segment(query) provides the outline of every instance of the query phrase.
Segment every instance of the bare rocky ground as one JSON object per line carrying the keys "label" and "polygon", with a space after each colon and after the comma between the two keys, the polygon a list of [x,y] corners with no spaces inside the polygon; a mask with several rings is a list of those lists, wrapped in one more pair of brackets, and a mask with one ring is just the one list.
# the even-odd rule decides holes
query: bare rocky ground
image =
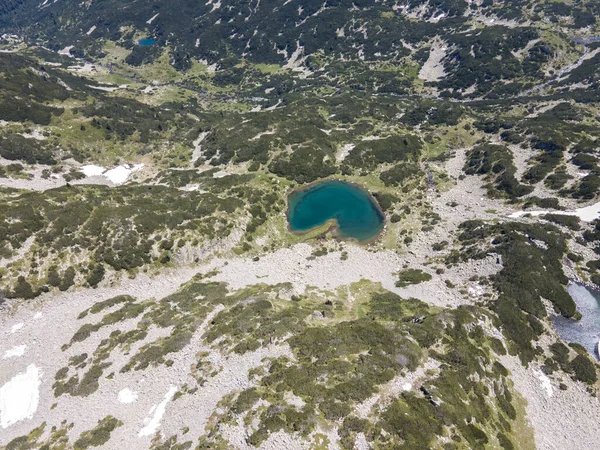
{"label": "bare rocky ground", "polygon": [[[203,329],[220,308],[216,307],[197,330],[190,344],[174,356],[172,365],[121,374],[117,371],[129,357],[117,349],[110,360],[116,373],[113,379],[101,378],[99,390],[87,397],[54,396],[52,386],[54,375],[73,356],[84,352],[93,353],[100,341],[116,329],[127,330],[135,326],[136,320],[125,321],[103,329],[65,351],[61,350],[83,323],[94,318],[76,320],[80,312],[100,301],[121,294],[129,294],[140,300],[151,298],[159,299],[173,292],[196,274],[217,271],[212,280],[226,282],[232,290],[258,284],[292,283],[294,293],[300,293],[311,287],[331,291],[346,287],[362,279],[371,280],[404,297],[414,297],[435,305],[453,307],[478,301],[486,290],[468,280],[474,275],[487,276],[501,270],[494,257],[459,265],[428,282],[401,288],[395,287],[396,273],[404,267],[418,267],[433,274],[435,264],[426,265],[435,256],[430,243],[450,240],[460,221],[477,218],[502,220],[515,212],[500,201],[487,198],[478,177],[458,178],[466,156],[464,148],[445,164],[445,170],[454,182],[453,187],[440,193],[430,190],[428,200],[443,220],[429,232],[416,234],[413,242],[404,250],[396,251],[345,244],[346,260],[338,250],[316,258],[310,258],[313,248],[310,244],[299,244],[264,255],[257,260],[236,256],[220,248],[218,257],[207,256],[201,263],[170,269],[152,277],[145,275],[92,289],[83,289],[58,295],[47,294],[25,304],[8,303],[0,313],[0,357],[12,349],[25,345],[24,354],[0,359],[0,387],[34,363],[42,373],[38,407],[33,416],[0,430],[0,445],[27,433],[44,421],[51,425],[59,425],[65,418],[76,423],[69,433],[72,443],[83,431],[93,428],[104,416],[113,415],[125,423],[113,432],[110,441],[101,448],[110,448],[148,449],[156,432],[163,436],[181,435],[184,427],[190,427],[185,438],[195,440],[220,410],[218,403],[225,395],[253,386],[249,371],[264,364],[266,359],[283,355],[292,356],[285,342],[276,342],[265,348],[242,355],[227,355],[208,347],[201,337]],[[600,407],[599,401],[586,392],[584,385],[567,379],[541,379],[539,367],[524,368],[515,358],[506,357],[502,362],[510,369],[515,388],[527,402],[527,416],[534,430],[537,447],[541,449],[582,449],[600,448],[600,431],[597,426]],[[438,370],[436,364],[428,364],[382,387],[381,391],[358,408],[360,417],[368,417],[372,410],[403,390],[414,389],[425,372]],[[210,362],[217,370],[197,392],[173,399],[173,393],[191,380],[191,368],[199,351],[207,351]],[[308,443],[283,433],[274,433],[260,448],[277,449],[309,448]],[[247,448],[244,424],[220,426],[220,432],[233,448]],[[151,328],[149,336],[128,351],[130,356],[144,343],[165,335],[170,330]],[[119,394],[125,388],[138,395],[133,402],[119,402]],[[329,448],[338,448],[335,430],[318,430],[329,437]],[[447,286],[445,279],[466,290],[468,295]],[[368,448],[366,441],[359,435],[355,448]],[[567,385],[566,392],[557,388],[559,381]]]}
{"label": "bare rocky ground", "polygon": [[[546,377],[549,389],[544,384],[545,379],[539,367],[533,365],[527,368],[523,367],[516,358],[505,357],[500,361],[510,370],[515,389],[527,400],[526,413],[534,431],[536,447],[540,449],[556,450],[563,449],[591,449],[600,448],[600,433],[597,426],[597,419],[600,408],[600,403],[598,399],[590,395],[582,383],[575,382],[567,377],[563,377],[559,380],[554,377]],[[567,390],[562,390],[558,387],[559,383],[563,383],[567,386]]]}
{"label": "bare rocky ground", "polygon": [[429,57],[420,70],[419,74],[419,78],[425,81],[432,82],[438,81],[446,76],[444,69],[443,60],[446,55],[447,48],[446,44],[437,39],[431,45]]}

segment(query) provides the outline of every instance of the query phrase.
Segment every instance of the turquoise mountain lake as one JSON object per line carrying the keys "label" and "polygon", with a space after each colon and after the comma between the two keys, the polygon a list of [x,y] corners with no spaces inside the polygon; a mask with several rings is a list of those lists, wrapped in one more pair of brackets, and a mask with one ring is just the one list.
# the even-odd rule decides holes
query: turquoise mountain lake
{"label": "turquoise mountain lake", "polygon": [[138,40],[138,45],[145,47],[154,45],[156,42],[156,40],[154,39],[140,39],[142,40]]}
{"label": "turquoise mountain lake", "polygon": [[353,238],[359,241],[367,241],[377,236],[384,227],[384,216],[375,200],[367,191],[356,185],[340,181],[325,181],[304,189],[292,192],[289,197],[288,220],[291,232],[302,233],[324,224],[333,218],[337,223],[339,235],[343,238]]}

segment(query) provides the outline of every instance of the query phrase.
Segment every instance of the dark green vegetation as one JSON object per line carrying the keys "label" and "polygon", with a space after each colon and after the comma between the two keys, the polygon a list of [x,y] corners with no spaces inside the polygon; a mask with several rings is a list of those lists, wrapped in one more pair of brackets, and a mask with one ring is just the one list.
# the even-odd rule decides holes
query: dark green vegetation
{"label": "dark green vegetation", "polygon": [[[0,153],[20,163],[2,167],[1,176],[26,178],[31,168],[22,164],[37,163],[48,165],[43,176],[59,174],[71,181],[82,175],[65,163],[70,157],[85,163],[99,155],[106,158],[125,148],[129,158],[149,157],[161,170],[150,184],[113,189],[73,186],[43,193],[4,191],[0,194],[2,254],[9,256],[31,236],[36,238],[26,266],[10,269],[1,280],[8,297],[32,298],[46,286],[67,290],[71,285],[98,285],[115,270],[143,270],[147,265],[171,263],[181,245],[198,245],[210,238],[223,238],[247,218],[242,252],[253,247],[254,234],[284,207],[283,192],[275,186],[278,182],[306,183],[328,176],[351,177],[374,189],[394,224],[411,211],[402,196],[444,182],[422,169],[428,164],[441,162],[451,155],[454,144],[477,138],[504,140],[508,145],[477,144],[469,153],[465,173],[486,176],[490,194],[528,205],[559,207],[556,199],[530,197],[535,184],[541,183],[559,195],[585,199],[594,197],[600,183],[594,151],[599,127],[580,119],[593,116],[593,108],[564,101],[536,116],[522,118],[501,100],[460,104],[445,100],[404,97],[352,88],[343,79],[335,90],[317,76],[303,80],[283,71],[267,75],[251,72],[246,80],[224,92],[211,90],[216,78],[203,74],[197,82],[210,89],[198,96],[199,86],[185,85],[188,97],[158,106],[89,88],[95,82],[71,75],[58,66],[45,66],[38,60],[55,58],[65,66],[63,58],[35,48],[27,56],[0,54],[10,82],[0,87],[7,100],[31,84],[40,97],[30,96],[27,100],[55,108],[48,119],[64,126],[61,132],[32,117],[18,118],[25,123],[0,129]],[[233,94],[252,107],[252,96],[265,95],[260,112],[221,110]],[[510,145],[517,144],[534,153],[519,180]],[[230,167],[249,169],[247,174],[213,178],[218,170]],[[199,158],[192,163],[192,142],[206,132]],[[589,173],[573,181],[565,168],[566,163]],[[40,123],[46,140],[23,137]],[[84,263],[70,264],[71,255],[88,248]],[[342,160],[338,155],[346,144],[355,145]],[[181,189],[194,184],[207,195]],[[553,94],[572,98],[574,90]],[[44,110],[37,107],[21,106],[17,110]],[[57,78],[68,84],[71,90],[62,87]],[[523,100],[535,104],[542,97]],[[206,101],[209,107],[200,106],[199,101]],[[439,134],[437,127],[448,128]]]}
{"label": "dark green vegetation", "polygon": [[[270,291],[276,292],[288,286],[242,290],[230,295],[223,284],[202,282],[202,276],[193,281],[176,293],[158,301],[135,302],[134,298],[123,296],[109,299],[90,309],[89,313],[98,313],[110,306],[120,306],[114,311],[104,315],[96,322],[83,325],[74,335],[64,349],[83,341],[103,327],[129,319],[139,318],[138,328],[128,331],[114,331],[107,340],[102,341],[92,356],[84,355],[56,373],[54,388],[57,397],[65,393],[85,397],[98,389],[98,381],[111,364],[108,360],[114,348],[123,348],[146,338],[149,327],[154,326],[162,328],[173,326],[173,330],[168,336],[142,346],[120,370],[124,372],[131,370],[141,370],[160,364],[169,364],[169,354],[177,352],[189,344],[191,337],[209,313],[220,303],[232,308],[218,314],[211,321],[212,326],[205,336],[209,343],[221,336],[219,346],[242,354],[268,344],[270,339],[280,337],[291,331],[308,313],[298,313],[292,308],[277,312],[270,301],[258,299],[267,296]],[[70,375],[70,369],[87,368],[82,377],[75,374]],[[268,326],[252,321],[249,316],[268,322],[273,321]],[[84,318],[89,311],[85,311],[79,317]],[[246,305],[240,304],[245,299]]]}
{"label": "dark green vegetation", "polygon": [[[292,285],[253,286],[237,291],[200,276],[167,298],[142,300],[123,295],[103,300],[80,313],[80,327],[62,349],[71,356],[53,378],[54,395],[88,397],[116,374],[173,365],[178,352],[188,351],[194,334],[204,337],[191,362],[193,378],[174,399],[194,395],[219,369],[209,353],[244,355],[284,344],[288,355],[263,360],[250,374],[253,387],[224,397],[205,434],[180,444],[181,434],[153,444],[158,448],[220,448],[219,423],[245,423],[248,441],[257,446],[278,429],[301,436],[336,425],[343,447],[352,448],[360,432],[374,448],[522,448],[516,425],[520,420],[508,370],[497,360],[507,352],[583,382],[594,392],[598,368],[577,346],[543,345],[550,310],[567,318],[578,318],[575,305],[565,290],[564,264],[600,285],[600,260],[581,245],[600,255],[600,222],[589,224],[553,213],[512,222],[499,213],[491,220],[470,221],[442,236],[437,232],[451,224],[446,211],[433,211],[432,199],[460,178],[483,179],[489,196],[518,208],[565,209],[568,201],[595,200],[600,189],[599,144],[600,56],[575,64],[585,48],[571,38],[598,34],[599,2],[414,0],[398,10],[396,0],[219,2],[155,1],[50,2],[42,8],[34,0],[9,0],[0,4],[0,29],[18,33],[26,44],[15,53],[0,52],[0,121],[0,177],[11,187],[61,178],[71,185],[40,192],[0,188],[0,256],[16,258],[0,270],[1,298],[31,299],[46,291],[100,286],[167,266],[192,263],[223,248],[257,262],[264,254],[302,239],[285,232],[285,195],[299,185],[333,177],[358,183],[371,190],[389,220],[385,238],[367,250],[412,251],[411,243],[426,244],[427,272],[406,267],[398,273],[398,288],[425,282],[470,259],[498,257],[497,274],[468,280],[486,287],[486,293],[465,307],[444,310],[370,286],[349,287],[348,294],[312,291],[291,297]],[[110,433],[120,422],[109,416],[69,444],[67,423],[45,435],[43,426],[9,444],[9,448],[111,446]],[[94,163],[109,167],[127,162],[147,165],[135,183],[113,188],[82,185],[82,164]],[[359,416],[355,408],[415,370],[424,384],[377,400],[377,408]],[[319,235],[310,260],[322,256],[335,245]],[[466,279],[438,284],[460,299]],[[434,82],[425,69],[435,62],[446,72]],[[71,45],[79,61],[42,48],[58,50]],[[68,68],[88,62],[85,75]],[[128,358],[118,366],[113,356],[118,352]],[[0,49],[17,47],[1,37]],[[161,330],[160,338],[150,340],[153,326]],[[460,215],[464,205],[446,204]],[[156,41],[154,45],[138,45],[145,37]],[[428,60],[445,48],[441,61]],[[283,66],[294,61],[302,73]],[[493,338],[502,329],[505,340]]]}
{"label": "dark green vegetation", "polygon": [[468,159],[464,169],[466,174],[470,174],[485,175],[488,182],[487,186],[489,195],[494,196],[499,195],[494,191],[499,191],[499,194],[507,197],[511,199],[518,198],[533,192],[533,187],[520,184],[515,177],[515,173],[516,169],[512,161],[513,157],[509,149],[505,146],[486,144],[474,147],[468,154]]}
{"label": "dark green vegetation", "polygon": [[498,298],[490,302],[491,309],[496,312],[503,326],[505,335],[510,339],[509,351],[520,356],[523,361],[528,362],[535,358],[534,342],[545,330],[542,321],[548,316],[541,297],[551,302],[556,312],[566,317],[572,317],[576,311],[575,303],[565,289],[568,280],[562,271],[561,261],[566,249],[566,236],[552,225],[530,225],[518,223],[486,224],[480,221],[468,221],[460,225],[462,231],[458,238],[462,246],[461,251],[453,251],[448,260],[450,264],[461,260],[482,258],[491,253],[499,255],[502,259],[502,268],[491,280],[498,293]]}
{"label": "dark green vegetation", "polygon": [[[523,118],[509,110],[494,117],[475,122],[475,126],[489,137],[496,136],[507,144],[518,145],[514,150],[504,145],[481,144],[471,151],[465,169],[467,174],[485,174],[489,182],[488,189],[491,195],[495,190],[501,196],[506,197],[514,201],[533,191],[533,185],[540,183],[560,196],[589,200],[596,197],[600,183],[600,172],[594,150],[599,136],[596,121],[589,122],[585,120],[590,111],[587,106],[580,103],[561,102],[544,112]],[[532,149],[533,155],[527,162],[525,170],[520,180],[516,178],[516,168],[513,162],[514,153]],[[578,179],[574,179],[567,171],[565,160],[576,170],[587,171]],[[566,93],[552,95],[556,101]],[[569,96],[579,101],[571,90]],[[529,111],[533,111],[537,108],[532,104]]]}
{"label": "dark green vegetation", "polygon": [[36,163],[48,165],[55,164],[56,162],[51,153],[47,148],[34,139],[28,139],[20,135],[9,135],[3,137],[0,141],[0,156],[8,160],[13,160],[22,161],[31,164],[36,164]]}
{"label": "dark green vegetation", "polygon": [[97,426],[90,430],[84,431],[78,439],[71,445],[69,442],[68,432],[73,428],[73,423],[67,424],[66,421],[59,427],[53,427],[45,433],[46,429],[46,422],[44,422],[38,427],[32,430],[28,435],[16,438],[9,442],[5,447],[0,447],[4,450],[62,449],[71,448],[75,450],[83,450],[104,445],[110,439],[111,433],[115,428],[124,425],[121,421],[111,416],[108,416],[98,421]]}
{"label": "dark green vegetation", "polygon": [[[271,432],[281,429],[308,434],[313,428],[315,406],[326,420],[343,419],[343,425],[339,432],[345,448],[351,448],[357,432],[364,432],[369,440],[385,447],[401,444],[432,446],[441,435],[452,436],[455,440],[473,445],[475,439],[487,439],[499,432],[510,432],[509,422],[515,418],[515,410],[511,404],[510,385],[492,366],[494,352],[483,329],[477,326],[467,331],[482,312],[475,309],[456,310],[452,312],[435,310],[416,300],[405,300],[389,292],[373,293],[367,304],[367,317],[324,327],[310,326],[289,341],[297,361],[281,358],[272,364],[257,390],[263,395],[280,399],[260,414],[261,425],[250,439],[255,446]],[[377,386],[412,370],[432,357],[441,363],[441,372],[430,377],[421,391],[416,390],[402,394],[381,406],[381,413],[368,421],[358,419],[352,412],[355,406],[366,400],[377,391]],[[290,391],[303,399],[306,404],[299,410],[282,402],[279,392]],[[494,394],[477,383],[465,382],[474,373],[493,379]],[[453,425],[475,419],[486,431]],[[494,420],[499,420],[509,426],[495,429]],[[500,398],[498,406],[489,401],[490,396]],[[281,415],[273,414],[277,407],[283,410]],[[441,345],[440,350],[434,350],[436,343]],[[258,415],[261,409],[248,414]],[[416,322],[413,317],[425,317]]]}
{"label": "dark green vegetation", "polygon": [[[198,385],[187,385],[181,395],[190,395],[215,373],[206,355],[208,349],[245,354],[287,339],[293,358],[285,356],[265,361],[250,374],[257,387],[235,393],[221,402],[224,412],[201,440],[209,448],[218,441],[218,423],[231,421],[234,413],[257,423],[249,438],[251,444],[258,445],[272,432],[281,430],[306,436],[320,423],[329,424],[341,419],[340,436],[345,447],[351,447],[357,433],[364,432],[369,442],[386,447],[408,442],[432,446],[444,436],[471,447],[478,443],[502,438],[516,445],[512,425],[517,417],[507,370],[495,359],[506,352],[501,342],[488,335],[487,328],[496,319],[482,308],[467,307],[454,310],[434,308],[415,299],[406,299],[364,284],[367,294],[361,302],[362,317],[357,317],[344,301],[333,296],[301,296],[286,300],[281,296],[290,286],[256,286],[231,293],[223,284],[211,283],[198,277],[176,293],[157,301],[136,302],[127,296],[109,299],[89,313],[99,313],[109,306],[118,308],[79,330],[69,345],[74,346],[101,327],[131,317],[138,317],[138,325],[131,330],[116,331],[95,350],[91,358],[84,354],[71,359],[69,366],[56,373],[55,394],[85,395],[94,391],[97,382],[111,365],[109,356],[116,348],[126,348],[145,337],[148,326],[173,327],[170,335],[144,344],[120,371],[141,370],[156,364],[170,365],[169,355],[183,349],[204,320],[206,328],[203,336],[208,347],[197,354],[198,361],[192,373]],[[380,405],[381,409],[364,420],[354,415],[354,408],[372,396],[388,381],[418,369],[424,364],[437,368],[427,373],[421,390],[416,386],[409,392],[395,394]],[[81,436],[86,442],[100,439],[106,428],[102,428]],[[89,367],[80,383],[77,376],[67,381],[67,372]],[[302,400],[302,406],[295,406],[286,400],[290,393]],[[328,322],[315,321],[313,311],[318,311]],[[268,400],[268,406],[254,407],[259,399]]]}
{"label": "dark green vegetation", "polygon": [[[250,187],[245,183],[254,177],[232,176],[214,179],[211,172],[199,175],[194,172],[191,180],[208,188],[214,193],[184,192],[174,187],[157,185],[153,186],[130,185],[117,188],[94,186],[73,186],[52,190],[42,195],[34,192],[0,195],[0,237],[2,242],[1,253],[9,255],[11,250],[21,247],[28,238],[35,237],[36,247],[28,263],[29,271],[6,288],[8,297],[31,298],[50,287],[66,290],[75,283],[95,286],[104,278],[106,270],[133,271],[149,264],[168,264],[180,247],[186,243],[210,241],[228,236],[240,217],[249,217],[248,233],[266,220],[266,213],[282,211],[284,203],[281,192],[277,193],[269,182]],[[75,255],[80,254],[83,248],[86,252],[88,261],[59,269]],[[254,205],[250,211],[243,210],[246,200]],[[178,172],[179,180],[186,176],[186,172]]]}
{"label": "dark green vegetation", "polygon": [[579,217],[575,216],[564,215],[558,214],[546,214],[542,216],[543,219],[566,227],[573,231],[579,231],[581,228],[580,221]]}
{"label": "dark green vegetation", "polygon": [[402,271],[398,275],[398,280],[396,283],[396,287],[405,287],[414,284],[418,284],[422,282],[428,281],[432,279],[431,275],[419,269],[407,269]]}
{"label": "dark green vegetation", "polygon": [[[474,34],[464,12],[475,7],[460,1],[426,6],[414,21],[393,10],[391,2],[362,1],[353,8],[337,1],[321,11],[315,2],[301,6],[261,4],[254,13],[228,1],[212,12],[206,4],[184,16],[190,5],[154,3],[134,8],[114,0],[81,8],[69,8],[69,1],[53,3],[39,10],[27,0],[12,2],[0,11],[0,23],[21,28],[30,43],[51,35],[55,49],[74,43],[73,53],[90,59],[114,56],[115,42],[128,55],[111,65],[115,84],[128,80],[130,87],[110,93],[98,90],[94,75],[85,78],[65,70],[74,60],[33,46],[17,54],[0,53],[2,73],[0,119],[21,122],[0,128],[0,155],[16,163],[0,167],[0,176],[16,179],[30,177],[33,163],[45,165],[43,178],[58,175],[74,183],[83,175],[66,163],[72,158],[82,163],[100,159],[104,164],[145,158],[160,169],[153,182],[111,190],[79,187],[41,193],[2,193],[0,200],[2,255],[11,255],[28,237],[35,236],[33,250],[24,266],[9,269],[0,282],[8,296],[30,298],[49,286],[66,290],[72,285],[98,286],[116,270],[144,270],[148,265],[171,263],[181,245],[197,246],[212,238],[223,238],[242,222],[246,234],[239,250],[252,250],[256,233],[283,209],[284,197],[276,182],[305,183],[332,176],[351,177],[377,192],[393,224],[410,214],[401,194],[437,188],[449,178],[425,168],[446,160],[458,146],[471,146],[464,172],[486,177],[489,194],[518,202],[546,207],[554,199],[530,197],[535,185],[545,186],[558,196],[593,199],[600,185],[595,147],[599,136],[594,104],[566,79],[541,92],[522,94],[554,67],[556,54],[575,60],[582,49],[555,30],[541,34],[533,25],[543,18],[553,23],[557,11],[542,5],[532,8],[524,2],[481,4],[480,11],[507,19],[534,18],[532,27],[489,26]],[[417,80],[417,70],[427,59],[434,35],[453,47],[443,61],[448,76],[436,83]],[[310,75],[302,78],[283,68],[283,48],[290,55],[297,43],[303,46]],[[559,13],[574,18],[570,31],[575,33],[581,16],[593,17],[594,2],[587,2]],[[162,87],[179,89],[161,99],[139,94],[155,77]],[[573,71],[573,82],[596,82],[591,73],[597,58],[592,58]],[[514,145],[532,154],[522,171],[516,170]],[[140,47],[133,29],[129,25],[157,39],[157,45]],[[219,63],[215,75],[199,69],[195,57]],[[273,184],[272,189],[250,189],[247,184],[266,175]],[[88,37],[90,15],[105,17],[105,25]],[[198,159],[192,160],[193,141],[204,132]],[[443,91],[436,99],[418,94],[431,86]],[[450,97],[479,95],[487,99],[457,103]],[[377,44],[364,37],[360,25],[367,25],[366,35],[377,29]],[[211,179],[220,169],[246,174]],[[197,184],[207,195],[177,190]],[[85,248],[90,250],[76,265],[69,261]],[[248,49],[244,38],[262,24]],[[441,10],[445,18],[434,23],[427,18]],[[281,21],[263,25],[265,12]],[[573,180],[572,169],[587,171],[585,176]],[[73,212],[73,221],[61,223],[67,209]],[[47,139],[28,138],[34,129]],[[359,45],[365,60],[354,58]],[[182,22],[197,19],[188,30]],[[57,13],[66,21],[53,23]],[[505,145],[487,143],[492,140],[502,140]],[[158,13],[150,26],[145,21]],[[343,38],[334,32],[344,28]],[[414,46],[412,52],[400,41]]]}
{"label": "dark green vegetation", "polygon": [[[26,56],[0,53],[0,71],[3,75],[0,90],[0,120],[21,123],[25,128],[14,128],[19,133],[30,132],[33,127],[58,124],[71,113],[79,119],[60,130],[50,127],[43,134],[40,140],[14,133],[9,129],[0,129],[0,156],[6,159],[48,165],[54,165],[70,157],[82,163],[97,155],[98,151],[105,151],[108,143],[125,144],[128,139],[138,155],[156,152],[167,142],[177,141],[190,144],[194,138],[190,134],[194,121],[181,110],[165,106],[155,107],[128,98],[112,98],[105,92],[94,88],[100,85],[94,80],[77,76],[64,69],[70,61],[41,49],[33,49]],[[65,65],[53,62],[55,57]],[[51,66],[46,61],[60,66]]]}
{"label": "dark green vegetation", "polygon": [[597,364],[591,361],[585,349],[576,346],[576,344],[569,344],[572,350],[561,342],[556,342],[549,347],[550,353],[549,357],[545,359],[544,371],[550,374],[559,369],[572,375],[573,379],[586,383],[591,384],[597,382]]}
{"label": "dark green vegetation", "polygon": [[[71,98],[84,98],[77,92],[85,88],[87,81],[58,70],[32,63],[30,59],[17,55],[0,53],[0,71],[3,75],[2,80],[2,86],[0,90],[0,118],[7,121],[22,122],[29,121],[36,124],[48,125],[53,117],[63,113],[62,109],[45,105],[49,102]],[[63,86],[58,83],[59,78],[77,88],[75,92],[70,92]],[[91,82],[92,86],[97,84]]]}
{"label": "dark green vegetation", "polygon": [[68,424],[64,423],[59,427],[53,426],[49,431],[49,436],[46,438],[43,437],[47,425],[45,421],[41,425],[31,431],[28,435],[15,438],[9,442],[2,450],[28,450],[48,448],[51,449],[58,448],[56,449],[65,448],[69,443],[68,433],[73,426],[73,423]]}
{"label": "dark green vegetation", "polygon": [[[178,0],[166,3],[161,1],[136,5],[118,0],[91,3],[82,8],[73,0],[50,3],[41,9],[35,0],[11,0],[0,9],[0,28],[19,30],[32,41],[44,41],[55,51],[74,44],[72,53],[77,56],[100,57],[104,54],[102,39],[116,41],[132,52],[126,60],[133,65],[147,64],[160,57],[161,49],[167,42],[172,46],[173,66],[180,70],[188,70],[197,58],[220,64],[221,68],[218,79],[221,84],[239,83],[248,77],[253,68],[240,62],[284,65],[286,57],[301,45],[308,66],[336,79],[343,79],[384,92],[405,93],[412,87],[407,73],[390,71],[386,64],[394,65],[400,59],[423,63],[427,58],[431,47],[419,45],[438,35],[454,49],[443,62],[449,75],[438,83],[444,96],[458,96],[472,85],[478,87],[470,96],[483,94],[491,98],[512,94],[530,86],[544,74],[543,68],[562,48],[534,27],[489,26],[473,34],[468,12],[514,20],[548,21],[566,23],[570,33],[594,24],[599,11],[597,3],[590,0],[556,10],[553,2],[540,2],[532,6],[528,0],[485,2],[479,6],[459,0],[447,2],[429,2],[418,0],[408,3],[409,9],[416,12],[417,20],[407,17],[403,11],[395,9],[393,1],[362,0],[351,5],[339,0],[329,2],[325,8],[320,0],[303,1],[301,9],[294,1],[285,4],[262,2],[254,6],[225,0],[215,9],[212,3],[199,4]],[[137,29],[151,36],[157,43],[147,47],[138,45]],[[87,31],[97,24],[97,17],[103,17],[103,25],[88,36]],[[421,47],[413,54],[406,48],[410,45]],[[444,18],[434,21],[428,19],[444,13]],[[363,64],[359,56],[375,65]],[[540,39],[535,45],[527,46],[534,39]],[[377,29],[377,40],[370,39]],[[345,30],[342,35],[335,30]]]}
{"label": "dark green vegetation", "polygon": [[91,447],[98,447],[103,445],[109,440],[112,431],[123,424],[121,421],[111,416],[107,416],[99,422],[97,426],[89,431],[83,432],[81,436],[74,442],[73,446],[75,450],[80,450],[87,449]]}

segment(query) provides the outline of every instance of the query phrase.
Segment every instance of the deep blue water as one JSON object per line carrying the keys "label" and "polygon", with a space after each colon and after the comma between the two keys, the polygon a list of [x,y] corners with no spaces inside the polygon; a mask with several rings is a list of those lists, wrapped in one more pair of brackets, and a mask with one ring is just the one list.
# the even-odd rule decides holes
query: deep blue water
{"label": "deep blue water", "polygon": [[138,45],[145,47],[154,45],[156,42],[156,40],[154,39],[140,39],[142,40],[138,40]]}
{"label": "deep blue water", "polygon": [[587,349],[589,353],[598,359],[597,346],[600,335],[600,299],[597,293],[591,291],[582,285],[574,284],[570,284],[567,289],[569,293],[575,302],[579,311],[583,315],[580,320],[576,321],[559,316],[553,318],[554,327],[563,340],[568,343],[575,342],[580,344]]}
{"label": "deep blue water", "polygon": [[289,197],[288,221],[292,232],[305,232],[322,225],[332,218],[337,221],[339,235],[343,238],[353,238],[359,241],[367,241],[377,236],[384,226],[384,217],[375,200],[367,191],[355,185],[340,181],[327,181],[316,184],[308,189],[293,192]]}

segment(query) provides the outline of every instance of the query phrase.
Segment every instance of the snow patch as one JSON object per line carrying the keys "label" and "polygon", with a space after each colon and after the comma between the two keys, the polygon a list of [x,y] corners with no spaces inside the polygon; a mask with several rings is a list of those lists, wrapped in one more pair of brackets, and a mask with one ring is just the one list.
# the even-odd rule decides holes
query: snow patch
{"label": "snow patch", "polygon": [[89,36],[95,31],[97,27],[95,26],[97,25],[95,25],[91,27],[86,34]]}
{"label": "snow patch", "polygon": [[73,45],[69,46],[68,46],[57,52],[61,55],[72,56],[70,52],[74,47]]}
{"label": "snow patch", "polygon": [[158,16],[160,14],[158,13],[155,15],[147,21],[145,22],[150,25]]}
{"label": "snow patch", "polygon": [[17,374],[0,388],[0,427],[6,428],[22,420],[32,418],[37,409],[39,401],[39,391],[42,373],[34,364],[30,364],[25,372]]}
{"label": "snow patch", "polygon": [[86,165],[81,167],[82,172],[83,172],[86,177],[97,176],[102,175],[106,170],[106,169],[100,166],[94,165]]}
{"label": "snow patch", "polygon": [[153,415],[144,419],[144,427],[138,432],[138,437],[149,436],[154,435],[158,429],[161,420],[166,410],[166,407],[168,403],[173,397],[177,390],[177,386],[171,386],[168,391],[165,395],[163,401],[157,405],[155,405],[150,409],[149,414]]}
{"label": "snow patch", "polygon": [[112,86],[97,86],[87,85],[87,87],[94,89],[103,91],[108,92],[113,92],[119,89],[124,89],[128,87],[128,85],[124,84],[126,85]]}
{"label": "snow patch", "polygon": [[23,328],[24,324],[25,323],[17,323],[11,327],[11,333],[14,333],[18,331]]}
{"label": "snow patch", "polygon": [[336,155],[336,159],[339,161],[343,161],[355,147],[355,144],[349,143],[345,144],[344,144],[342,148],[338,152]]}
{"label": "snow patch", "polygon": [[24,343],[23,345],[16,346],[9,350],[5,351],[4,356],[3,354],[3,359],[7,359],[13,357],[18,357],[23,356],[27,347]]}
{"label": "snow patch", "polygon": [[129,404],[134,402],[136,401],[138,397],[138,393],[129,389],[130,388],[123,388],[118,394],[118,401],[121,403]]}
{"label": "snow patch", "polygon": [[533,216],[538,216],[547,214],[566,215],[575,216],[579,217],[582,221],[586,222],[590,222],[600,217],[600,202],[586,207],[576,209],[573,211],[553,211],[545,210],[527,211],[529,210],[522,211],[518,211],[509,215],[510,218],[518,218],[527,214]]}
{"label": "snow patch", "polygon": [[575,215],[577,215],[582,221],[586,222],[590,222],[596,219],[600,216],[600,202],[596,203],[587,207],[581,208],[575,210]]}
{"label": "snow patch", "polygon": [[553,396],[553,388],[550,380],[545,374],[540,371],[536,371],[536,375],[538,379],[539,379],[541,383],[541,387],[546,391],[546,394],[549,398]]}
{"label": "snow patch", "polygon": [[137,164],[132,166],[128,164],[124,164],[109,170],[97,165],[87,165],[80,167],[86,177],[101,176],[105,177],[115,185],[122,184],[128,179],[131,174],[140,170],[144,167],[144,164]]}
{"label": "snow patch", "polygon": [[123,184],[128,178],[131,174],[140,170],[144,167],[144,164],[139,164],[132,166],[125,164],[112,169],[105,172],[103,175],[107,178],[114,184]]}

